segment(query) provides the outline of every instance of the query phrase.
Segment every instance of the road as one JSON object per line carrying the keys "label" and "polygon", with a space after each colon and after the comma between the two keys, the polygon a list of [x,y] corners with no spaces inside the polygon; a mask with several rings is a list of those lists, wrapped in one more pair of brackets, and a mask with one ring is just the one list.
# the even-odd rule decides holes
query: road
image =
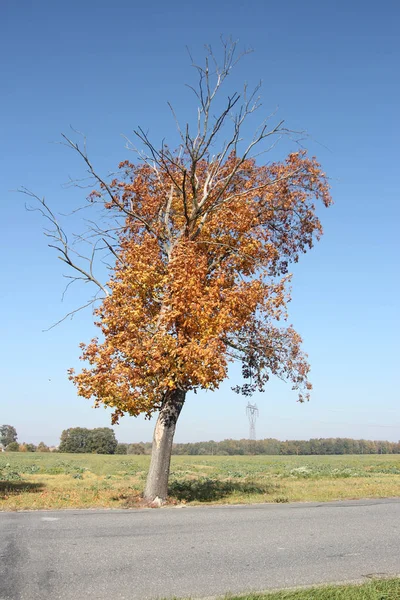
{"label": "road", "polygon": [[378,573],[400,575],[400,498],[384,500],[348,501],[324,504],[310,503],[304,504],[167,508],[156,510],[106,511],[79,511],[0,513],[0,600],[6,600],[145,600],[171,596],[199,598],[234,592],[240,592],[342,581],[353,581]]}

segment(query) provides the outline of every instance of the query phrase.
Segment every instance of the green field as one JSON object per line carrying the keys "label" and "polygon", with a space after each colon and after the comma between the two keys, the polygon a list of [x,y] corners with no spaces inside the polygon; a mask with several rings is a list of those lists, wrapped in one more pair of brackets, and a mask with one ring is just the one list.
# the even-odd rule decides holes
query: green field
{"label": "green field", "polygon": [[[170,483],[170,503],[251,503],[268,502],[283,503],[295,501],[326,501],[344,499],[371,498],[400,496],[400,455],[343,455],[331,456],[174,456],[172,460]],[[1,453],[0,458],[0,510],[107,507],[111,508],[131,508],[139,505],[149,463],[149,456],[40,453]]]}

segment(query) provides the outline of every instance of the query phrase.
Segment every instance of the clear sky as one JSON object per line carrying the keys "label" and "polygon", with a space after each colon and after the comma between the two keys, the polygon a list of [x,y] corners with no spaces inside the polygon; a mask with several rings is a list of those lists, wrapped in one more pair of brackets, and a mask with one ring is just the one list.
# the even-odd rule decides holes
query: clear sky
{"label": "clear sky", "polygon": [[[87,134],[90,157],[102,173],[110,172],[128,155],[121,134],[130,136],[134,127],[141,125],[157,138],[175,139],[176,133],[167,105],[169,100],[184,119],[194,115],[194,105],[184,83],[193,79],[185,46],[201,58],[205,42],[217,47],[220,33],[239,40],[239,47],[253,47],[254,53],[246,57],[231,76],[230,85],[239,89],[245,79],[252,85],[263,79],[263,109],[266,114],[277,108],[291,129],[306,129],[311,137],[305,144],[317,155],[331,179],[334,207],[322,213],[325,236],[294,270],[291,322],[302,335],[312,366],[313,395],[307,406],[298,404],[290,386],[273,380],[265,393],[254,396],[260,410],[256,437],[299,438],[341,436],[396,440],[400,438],[399,383],[399,197],[400,3],[396,0],[336,0],[332,2],[289,0],[285,2],[228,0],[136,2],[132,0],[92,0],[63,2],[2,0],[0,12],[1,82],[0,189],[2,201],[1,236],[1,372],[0,423],[14,424],[22,441],[57,443],[61,430],[73,426],[109,426],[109,412],[92,409],[89,401],[78,398],[66,375],[67,367],[79,367],[79,342],[89,340],[94,331],[90,309],[44,334],[44,330],[90,295],[85,287],[61,302],[63,266],[46,244],[39,215],[25,212],[24,198],[10,191],[23,185],[44,196],[57,212],[67,212],[81,200],[83,192],[65,189],[64,182],[83,175],[83,168],[74,154],[56,143],[71,125]],[[218,391],[189,397],[177,429],[176,441],[247,437],[246,400],[229,390],[237,380],[236,372]],[[120,441],[151,440],[153,423],[125,416],[115,433]]]}

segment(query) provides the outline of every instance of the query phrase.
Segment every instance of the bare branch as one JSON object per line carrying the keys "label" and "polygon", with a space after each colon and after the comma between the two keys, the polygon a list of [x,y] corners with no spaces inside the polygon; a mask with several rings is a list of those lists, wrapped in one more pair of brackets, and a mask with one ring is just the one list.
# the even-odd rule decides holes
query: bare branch
{"label": "bare branch", "polygon": [[[55,249],[61,254],[57,257],[73,269],[80,273],[85,281],[92,282],[107,296],[109,293],[105,286],[101,284],[99,280],[93,275],[93,264],[94,252],[90,258],[84,257],[75,251],[71,250],[66,233],[59,224],[54,214],[44,199],[25,188],[20,188],[20,192],[36,200],[40,204],[42,208],[31,208],[27,207],[27,210],[38,211],[52,224],[54,229],[50,230],[45,230],[45,235],[55,241],[48,246]],[[75,253],[80,258],[89,261],[89,269],[87,270],[73,260],[71,256],[71,252]]]}
{"label": "bare branch", "polygon": [[107,182],[96,172],[87,155],[86,150],[86,139],[83,135],[84,143],[83,151],[76,142],[75,143],[64,134],[62,134],[62,137],[65,141],[65,145],[78,153],[84,161],[88,168],[88,171],[106,192],[112,204],[128,216],[142,223],[146,229],[159,239],[159,235],[148,222],[139,215],[131,210],[127,209],[123,202],[119,201],[116,195],[112,191]]}
{"label": "bare branch", "polygon": [[73,318],[73,316],[77,313],[93,304],[94,302],[102,300],[102,298],[98,297],[100,298],[94,298],[90,301],[87,303],[68,313],[61,319],[42,332],[47,332],[54,328],[63,322],[69,317]]}

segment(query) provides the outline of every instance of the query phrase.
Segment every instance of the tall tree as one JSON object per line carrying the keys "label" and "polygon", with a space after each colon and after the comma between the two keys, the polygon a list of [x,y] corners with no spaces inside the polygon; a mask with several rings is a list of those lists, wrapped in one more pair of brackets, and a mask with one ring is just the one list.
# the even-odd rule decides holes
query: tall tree
{"label": "tall tree", "polygon": [[62,453],[85,453],[90,452],[89,447],[89,442],[90,430],[86,428],[74,427],[76,428],[70,428],[62,431],[60,439],[59,451]]}
{"label": "tall tree", "polygon": [[86,453],[109,454],[114,454],[118,444],[113,429],[109,428],[100,428],[90,429],[77,427],[67,429],[62,432],[60,440],[59,451],[69,453]]}
{"label": "tall tree", "polygon": [[[89,205],[102,208],[110,222],[94,221],[84,241],[94,244],[88,263],[79,262],[55,216],[42,199],[42,213],[53,223],[52,246],[59,249],[61,259],[78,272],[76,278],[95,283],[101,292],[101,304],[94,311],[102,337],[82,346],[85,366],[80,373],[69,371],[81,397],[94,398],[95,404],[112,407],[114,424],[125,413],[135,416],[158,413],[145,498],[156,505],[166,500],[171,451],[176,424],[189,391],[200,389],[216,390],[227,375],[230,361],[241,362],[244,383],[234,390],[245,395],[263,389],[271,374],[290,381],[301,402],[308,398],[311,385],[307,379],[309,366],[301,347],[301,338],[291,326],[282,326],[290,296],[288,266],[310,248],[323,231],[314,204],[318,199],[327,207],[331,202],[327,180],[315,158],[309,158],[303,149],[290,153],[284,161],[263,163],[259,155],[273,148],[278,139],[291,133],[282,122],[273,123],[273,116],[264,121],[246,145],[242,139],[244,124],[259,106],[258,88],[251,94],[245,86],[242,94],[232,93],[222,107],[218,99],[223,85],[236,62],[236,43],[224,43],[221,65],[209,47],[203,65],[193,64],[199,79],[193,90],[198,104],[195,125],[177,126],[181,141],[177,151],[163,143],[158,148],[141,127],[134,132],[144,150],[136,151],[137,161],[123,161],[116,176],[108,180],[97,173],[83,146],[65,137],[65,143],[80,155],[97,185],[88,198]],[[95,258],[106,248],[114,260],[107,284],[94,275]]]}
{"label": "tall tree", "polygon": [[88,452],[100,454],[114,454],[117,448],[118,444],[115,435],[114,431],[110,428],[105,427],[103,428],[97,428],[90,430],[88,442]]}
{"label": "tall tree", "polygon": [[4,448],[10,444],[17,441],[17,432],[14,426],[4,424],[0,426],[0,442],[3,446]]}

